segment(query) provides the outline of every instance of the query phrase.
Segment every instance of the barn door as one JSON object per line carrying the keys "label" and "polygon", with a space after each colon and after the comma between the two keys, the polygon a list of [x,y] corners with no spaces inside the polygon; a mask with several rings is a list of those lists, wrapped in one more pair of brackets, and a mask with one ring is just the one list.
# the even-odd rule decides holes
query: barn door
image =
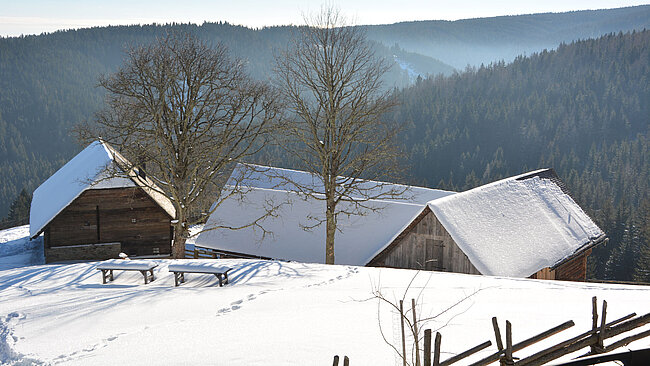
{"label": "barn door", "polygon": [[444,271],[444,244],[442,240],[426,239],[425,254],[425,270]]}

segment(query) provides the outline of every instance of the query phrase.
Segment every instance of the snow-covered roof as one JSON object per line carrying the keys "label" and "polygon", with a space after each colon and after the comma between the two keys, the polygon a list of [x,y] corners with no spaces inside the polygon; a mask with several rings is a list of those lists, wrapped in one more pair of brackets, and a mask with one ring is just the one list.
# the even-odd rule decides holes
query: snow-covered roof
{"label": "snow-covered roof", "polygon": [[518,277],[527,277],[546,267],[551,267],[575,253],[595,239],[603,235],[602,231],[562,188],[554,172],[549,168],[509,178],[450,196],[431,201],[428,205],[459,247],[482,274]]}
{"label": "snow-covered roof", "polygon": [[[239,179],[239,185],[248,187],[243,198],[231,197],[224,200],[211,215],[206,224],[206,229],[217,226],[238,227],[250,224],[256,219],[265,215],[270,204],[282,204],[274,216],[266,217],[261,223],[264,229],[272,233],[265,236],[263,229],[252,227],[236,230],[220,229],[201,232],[195,240],[198,246],[263,257],[318,263],[325,263],[325,222],[310,230],[302,229],[324,220],[325,202],[299,193],[292,189],[283,190],[277,188],[293,188],[286,184],[286,180],[276,180],[264,177],[262,170],[269,174],[290,174],[293,182],[299,181],[304,184],[313,180],[309,173],[292,170],[255,166],[255,172],[248,172],[245,179]],[[363,216],[350,216],[343,214],[338,215],[338,226],[340,231],[336,233],[335,250],[335,260],[336,264],[365,265],[379,252],[384,248],[416,217],[422,212],[428,200],[453,194],[453,192],[417,187],[411,187],[411,199],[372,200],[365,203],[367,207],[380,209],[376,211],[367,210]],[[239,166],[233,173],[233,178],[237,176],[243,167]],[[342,202],[338,205],[350,204]]]}
{"label": "snow-covered roof", "polygon": [[[291,191],[299,191],[299,187],[307,188],[315,192],[324,193],[323,184],[319,177],[304,171],[249,164],[237,164],[233,171],[227,184],[233,186],[237,185],[249,187]],[[357,180],[355,184],[363,193],[356,194],[350,193],[351,197],[371,197],[386,201],[409,203],[419,203],[424,204],[429,201],[452,194],[453,192],[429,188],[366,180]],[[347,177],[339,177],[339,182],[347,181]],[[390,195],[395,192],[405,194],[397,195]]]}
{"label": "snow-covered roof", "polygon": [[87,189],[97,189],[131,187],[139,186],[173,218],[176,214],[172,204],[167,197],[154,188],[147,188],[142,179],[132,172],[129,173],[129,177],[111,177],[109,173],[121,164],[116,164],[116,159],[123,163],[127,161],[109,145],[102,141],[95,141],[88,146],[68,162],[43,183],[34,191],[30,211],[30,237],[36,237],[52,219]]}

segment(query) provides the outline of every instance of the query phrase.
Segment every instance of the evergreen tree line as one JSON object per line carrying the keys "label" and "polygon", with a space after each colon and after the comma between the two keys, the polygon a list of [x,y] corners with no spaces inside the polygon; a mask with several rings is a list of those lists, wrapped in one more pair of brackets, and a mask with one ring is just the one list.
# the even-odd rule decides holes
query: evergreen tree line
{"label": "evergreen tree line", "polygon": [[[249,74],[258,79],[269,80],[276,53],[291,42],[296,30],[293,26],[271,27],[255,29],[219,22],[220,23],[118,26],[62,31],[34,36],[0,38],[0,217],[6,216],[10,204],[23,188],[32,191],[80,149],[73,137],[69,136],[70,128],[86,120],[92,120],[94,113],[103,106],[103,91],[96,87],[98,75],[113,72],[121,64],[127,47],[150,42],[169,31],[190,32],[211,43],[223,42],[230,50],[232,55],[245,60]],[[454,69],[447,64],[464,65],[495,59],[511,60],[514,55],[556,46],[560,41],[594,37],[612,31],[638,29],[650,26],[650,5],[617,9],[462,20],[453,22],[441,21],[407,22],[388,25],[363,26],[369,38],[374,41],[377,54],[394,64],[384,83],[388,88],[405,86],[412,82],[413,74],[450,74]],[[446,64],[436,59],[447,59]]]}
{"label": "evergreen tree line", "polygon": [[650,31],[612,34],[599,38],[561,45],[556,51],[546,51],[527,57],[519,56],[511,65],[501,62],[466,70],[453,76],[419,79],[415,86],[396,92],[402,104],[391,117],[408,125],[402,138],[411,164],[411,182],[459,191],[534,169],[552,167],[567,184],[576,200],[610,237],[609,243],[594,250],[589,268],[589,276],[601,279],[636,280],[649,281],[650,245],[648,234],[648,201],[650,197],[650,154],[648,136],[650,125]]}

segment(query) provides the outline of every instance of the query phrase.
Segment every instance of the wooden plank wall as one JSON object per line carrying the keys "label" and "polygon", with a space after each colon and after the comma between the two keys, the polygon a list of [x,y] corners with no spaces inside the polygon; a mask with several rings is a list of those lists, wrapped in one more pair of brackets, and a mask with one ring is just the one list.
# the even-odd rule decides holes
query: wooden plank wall
{"label": "wooden plank wall", "polygon": [[529,277],[533,279],[537,279],[554,280],[555,278],[555,271],[551,269],[548,267],[546,267]]}
{"label": "wooden plank wall", "polygon": [[566,262],[559,266],[555,270],[555,279],[560,280],[583,281],[586,279],[586,274],[587,258],[591,250],[589,250],[571,260]]}
{"label": "wooden plank wall", "polygon": [[449,234],[430,209],[426,208],[420,216],[392,243],[367,265],[374,266],[430,270],[460,273],[475,274],[481,274],[471,263],[468,258],[456,244]]}
{"label": "wooden plank wall", "polygon": [[586,276],[587,258],[591,252],[590,248],[574,258],[562,264],[555,269],[545,268],[530,276],[530,278],[537,279],[550,279],[576,281],[586,281]]}
{"label": "wooden plank wall", "polygon": [[47,229],[47,246],[51,247],[95,243],[118,242],[122,243],[122,251],[132,256],[136,255],[171,254],[171,240],[170,223],[171,217],[161,208],[141,189],[137,187],[121,188],[88,190],[84,192],[49,223]]}

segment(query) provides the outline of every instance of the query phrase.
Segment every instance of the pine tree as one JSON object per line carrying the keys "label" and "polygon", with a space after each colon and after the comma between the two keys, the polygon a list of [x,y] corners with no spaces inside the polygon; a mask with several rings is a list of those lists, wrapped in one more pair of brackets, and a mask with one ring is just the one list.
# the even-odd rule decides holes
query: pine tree
{"label": "pine tree", "polygon": [[650,282],[650,198],[646,198],[643,202],[640,209],[640,239],[639,237],[640,245],[639,253],[633,277],[634,281],[643,282]]}
{"label": "pine tree", "polygon": [[5,228],[17,226],[24,225],[29,223],[29,218],[32,196],[24,187],[19,194],[10,206],[9,212],[6,218],[0,221],[0,227]]}

